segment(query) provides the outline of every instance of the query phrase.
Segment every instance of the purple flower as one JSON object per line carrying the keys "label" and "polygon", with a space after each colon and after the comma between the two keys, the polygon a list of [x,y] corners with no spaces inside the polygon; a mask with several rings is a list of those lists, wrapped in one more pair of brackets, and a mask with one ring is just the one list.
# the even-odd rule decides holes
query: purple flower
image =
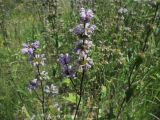
{"label": "purple flower", "polygon": [[77,26],[73,29],[73,33],[76,35],[81,36],[84,34],[83,24],[81,24]]}
{"label": "purple flower", "polygon": [[21,51],[23,54],[27,54],[32,55],[35,50],[39,47],[39,41],[36,41],[30,44],[28,43],[25,43],[22,45],[23,47]]}
{"label": "purple flower", "polygon": [[23,47],[21,51],[23,54],[33,54],[34,49],[28,44],[25,43],[22,45]]}
{"label": "purple flower", "polygon": [[88,21],[92,21],[91,20],[93,17],[93,11],[90,9],[89,8],[86,12],[86,19],[87,17]]}
{"label": "purple flower", "polygon": [[30,81],[28,87],[28,89],[30,92],[38,87],[38,80],[37,79],[33,79],[35,80]]}
{"label": "purple flower", "polygon": [[92,66],[93,64],[94,66],[93,60],[89,57],[87,57],[87,58],[83,60],[81,58],[78,62],[80,70],[80,71],[85,70],[87,70],[91,68]]}
{"label": "purple flower", "polygon": [[61,54],[58,60],[58,62],[62,65],[64,65],[69,64],[70,60],[70,56],[67,52],[64,56],[64,54]]}
{"label": "purple flower", "polygon": [[87,34],[89,35],[93,33],[93,32],[96,28],[96,25],[91,25],[87,30]]}
{"label": "purple flower", "polygon": [[70,56],[67,52],[64,56],[64,54],[61,54],[58,60],[61,65],[62,72],[64,76],[65,77],[74,78],[75,76],[75,71],[73,67],[67,65],[70,63]]}
{"label": "purple flower", "polygon": [[93,45],[92,41],[87,40],[83,41],[84,40],[80,40],[76,42],[76,48],[73,50],[77,53],[75,54],[79,54],[83,59],[83,57],[86,58],[88,53],[90,49]]}
{"label": "purple flower", "polygon": [[76,35],[80,36],[80,37],[84,35],[88,36],[89,38],[90,36],[96,28],[96,26],[95,25],[91,25],[91,27],[89,23],[86,23],[85,26],[85,30],[83,24],[81,24],[77,26],[75,26],[77,27],[73,29],[73,33]]}
{"label": "purple flower", "polygon": [[31,44],[34,49],[40,48],[39,47],[40,43],[38,42],[40,41],[36,41]]}
{"label": "purple flower", "polygon": [[86,10],[83,8],[81,8],[80,11],[80,18],[81,22],[85,22],[86,23],[90,22],[93,17],[93,13],[91,9]]}
{"label": "purple flower", "polygon": [[80,11],[80,17],[81,21],[85,21],[86,17],[86,13],[84,8],[81,8]]}
{"label": "purple flower", "polygon": [[74,67],[65,65],[66,66],[63,66],[62,70],[64,77],[75,78],[75,71]]}

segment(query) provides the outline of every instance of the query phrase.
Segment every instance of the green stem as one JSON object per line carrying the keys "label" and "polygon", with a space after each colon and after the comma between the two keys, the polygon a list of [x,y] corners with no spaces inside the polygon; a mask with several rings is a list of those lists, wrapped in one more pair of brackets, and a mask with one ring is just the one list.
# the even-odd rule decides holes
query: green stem
{"label": "green stem", "polygon": [[80,95],[79,100],[77,105],[75,114],[74,119],[75,120],[78,113],[79,107],[81,102],[83,91],[83,84],[84,78],[85,70],[83,70],[81,81],[80,88]]}

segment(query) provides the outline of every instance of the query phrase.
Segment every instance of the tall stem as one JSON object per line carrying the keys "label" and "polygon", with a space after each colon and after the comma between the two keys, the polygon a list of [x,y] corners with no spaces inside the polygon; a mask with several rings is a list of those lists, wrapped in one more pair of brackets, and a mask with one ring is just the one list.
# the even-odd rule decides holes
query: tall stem
{"label": "tall stem", "polygon": [[83,91],[83,84],[85,71],[83,68],[82,78],[81,78],[80,91],[80,95],[78,103],[76,108],[76,112],[74,118],[74,120],[75,120],[78,113],[79,107],[81,102]]}
{"label": "tall stem", "polygon": [[[43,81],[41,80],[40,79],[41,90],[42,94],[42,98],[41,102],[43,115],[43,120],[45,120],[45,98],[43,85]],[[39,79],[40,73],[40,69],[38,64],[37,67],[38,75],[38,79]]]}
{"label": "tall stem", "polygon": [[[77,105],[75,114],[74,119],[75,120],[78,113],[79,108],[81,101],[83,93],[83,84],[85,72],[85,69],[83,68],[82,67],[83,71],[82,69],[82,74],[80,86],[80,95],[79,100]],[[86,23],[84,23],[84,31],[85,31]],[[83,46],[85,42],[85,37],[83,40]],[[83,62],[85,58],[83,56]],[[85,36],[85,32],[84,33]]]}

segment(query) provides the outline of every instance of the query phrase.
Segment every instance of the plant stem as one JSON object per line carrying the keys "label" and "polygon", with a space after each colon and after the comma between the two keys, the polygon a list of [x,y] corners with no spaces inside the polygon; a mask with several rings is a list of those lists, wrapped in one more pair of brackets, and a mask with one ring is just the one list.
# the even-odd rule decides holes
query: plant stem
{"label": "plant stem", "polygon": [[[43,85],[43,81],[41,79],[40,82],[41,86],[42,98],[41,102],[43,115],[43,120],[45,120],[45,98]],[[40,73],[40,69],[38,64],[37,67],[38,74],[37,78],[39,79]]]}
{"label": "plant stem", "polygon": [[[78,94],[77,91],[76,86],[73,81],[71,77],[69,77],[74,89],[77,94]],[[69,69],[68,64],[64,64],[68,67],[66,68]]]}
{"label": "plant stem", "polygon": [[125,98],[123,98],[123,100],[121,104],[120,103],[120,107],[116,117],[116,120],[118,120],[121,113],[123,109],[125,101]]}
{"label": "plant stem", "polygon": [[40,102],[42,102],[42,101],[36,90],[34,90],[35,93]]}
{"label": "plant stem", "polygon": [[45,101],[44,93],[43,84],[41,80],[41,85],[42,97],[42,103],[41,101],[42,105],[42,109],[44,117],[42,118],[45,120],[45,103],[44,105]]}
{"label": "plant stem", "polygon": [[133,72],[136,66],[135,62],[130,72],[128,79],[128,90],[130,88],[132,84],[131,79]]}
{"label": "plant stem", "polygon": [[[150,27],[149,30],[147,32],[146,39],[145,37],[144,45],[142,49],[142,52],[144,52],[146,48],[148,40],[149,37],[152,30]],[[159,7],[159,5],[156,5],[156,9],[153,17],[151,23],[153,24],[155,22],[157,14]]]}
{"label": "plant stem", "polygon": [[79,100],[77,105],[75,114],[74,119],[75,120],[78,113],[79,107],[81,102],[83,91],[83,84],[85,71],[83,68],[82,78],[81,78],[80,91],[80,95]]}
{"label": "plant stem", "polygon": [[[83,91],[83,84],[84,78],[85,70],[82,66],[83,71],[82,72],[82,76],[80,86],[80,95],[79,100],[77,105],[75,114],[74,119],[75,120],[78,113],[79,107],[81,102]],[[84,27],[84,31],[85,31],[86,25],[85,21],[83,25]],[[83,46],[85,43],[85,37],[83,39]],[[83,56],[83,62],[85,58]],[[85,32],[84,33],[85,36]]]}

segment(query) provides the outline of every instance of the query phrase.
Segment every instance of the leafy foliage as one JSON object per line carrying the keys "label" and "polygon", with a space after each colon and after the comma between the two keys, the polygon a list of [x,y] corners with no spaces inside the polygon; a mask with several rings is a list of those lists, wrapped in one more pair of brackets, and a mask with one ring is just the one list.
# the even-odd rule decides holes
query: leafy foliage
{"label": "leafy foliage", "polygon": [[0,0],[0,86],[0,119],[5,120],[40,120],[44,118],[42,112],[41,106],[42,102],[38,99],[37,94],[41,96],[41,91],[34,92],[30,93],[27,88],[29,81],[35,77],[36,72],[36,68],[26,62],[28,57],[21,53],[22,43],[32,43],[37,40],[41,43],[37,53],[44,53],[46,58],[45,66],[40,68],[41,71],[46,70],[50,79],[44,82],[49,88],[52,83],[59,87],[59,92],[57,96],[53,96],[45,101],[45,110],[47,115],[44,119],[58,120],[70,120],[74,118],[77,106],[80,96],[80,88],[82,72],[78,71],[75,75],[80,76],[71,81],[70,78],[66,78],[62,75],[61,66],[57,61],[61,53],[69,53],[71,56],[71,65],[75,64],[77,57],[73,50],[77,41],[78,37],[72,34],[73,28],[80,22],[79,15],[79,11],[81,7],[93,10],[94,16],[92,23],[96,24],[97,28],[92,36],[92,40],[94,44],[93,50],[89,52],[89,56],[93,59],[94,65],[84,75],[82,100],[81,100],[76,119],[89,120],[156,120],[160,119],[160,41],[160,0],[101,0]]}

